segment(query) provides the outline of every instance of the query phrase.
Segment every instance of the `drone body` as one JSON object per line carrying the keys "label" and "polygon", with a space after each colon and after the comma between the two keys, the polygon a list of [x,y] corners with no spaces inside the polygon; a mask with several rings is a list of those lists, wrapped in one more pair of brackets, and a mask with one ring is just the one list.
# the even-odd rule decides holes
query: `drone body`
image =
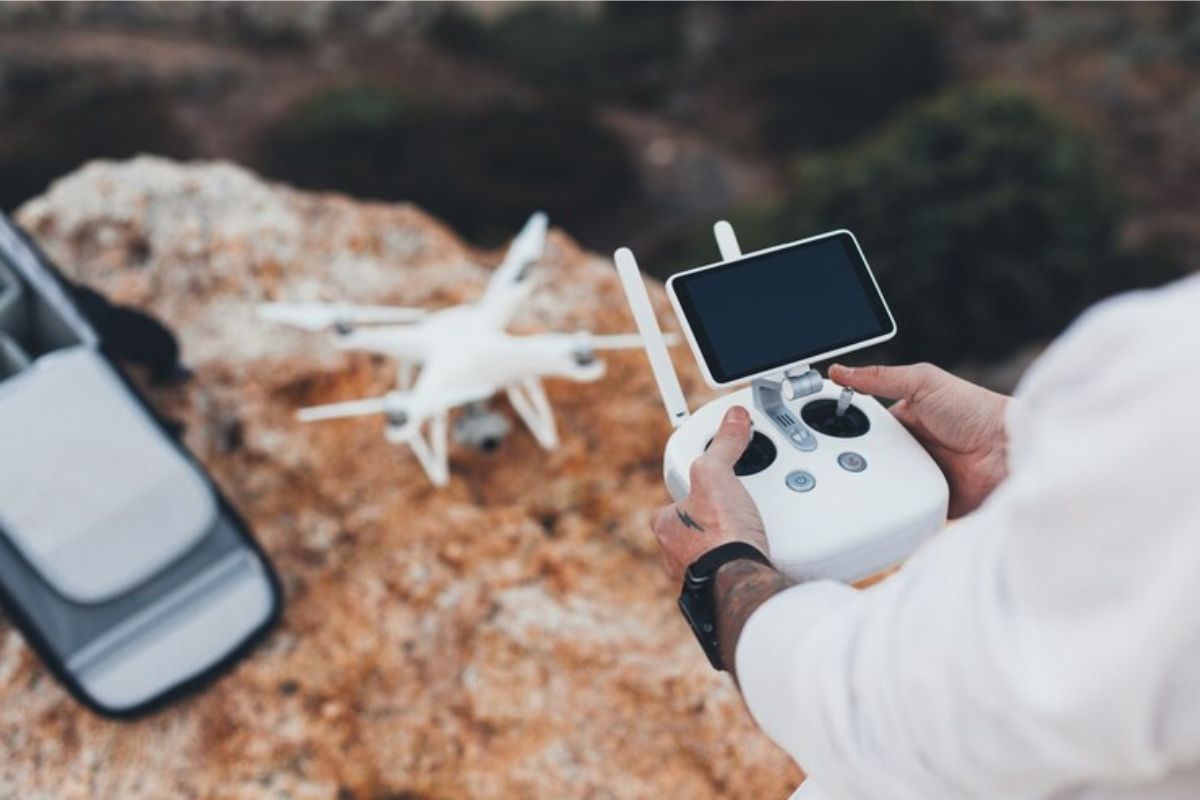
{"label": "drone body", "polygon": [[453,426],[456,441],[492,451],[510,430],[507,418],[488,409],[487,401],[502,391],[539,444],[549,450],[559,444],[553,412],[540,381],[545,376],[584,382],[597,381],[605,372],[596,350],[642,347],[639,334],[597,335],[585,332],[514,335],[505,330],[515,310],[532,289],[531,267],[542,254],[547,226],[545,214],[534,214],[515,239],[482,296],[474,303],[433,311],[409,308],[311,303],[270,303],[260,306],[261,318],[311,330],[334,329],[338,348],[379,353],[395,359],[398,365],[397,389],[382,396],[301,409],[296,416],[304,422],[383,414],[388,422],[384,433],[389,442],[408,445],[434,485],[443,486],[449,481],[448,447],[450,410],[466,407]]}

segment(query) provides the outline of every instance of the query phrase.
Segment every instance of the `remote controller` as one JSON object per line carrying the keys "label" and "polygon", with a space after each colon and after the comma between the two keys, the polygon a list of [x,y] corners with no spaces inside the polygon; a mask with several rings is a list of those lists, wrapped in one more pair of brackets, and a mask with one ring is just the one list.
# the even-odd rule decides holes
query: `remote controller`
{"label": "remote controller", "polygon": [[[689,494],[689,466],[705,451],[728,408],[738,404],[750,411],[754,437],[733,469],[757,504],[764,524],[773,564],[793,578],[861,579],[902,561],[945,522],[949,491],[941,470],[908,431],[876,400],[839,387],[808,368],[808,362],[861,348],[895,335],[895,324],[850,232],[840,231],[742,256],[728,222],[715,227],[723,262],[672,276],[668,286],[673,307],[707,381],[715,387],[752,381],[690,413],[634,256],[627,247],[616,251],[615,262],[674,430],[665,447],[664,476],[669,493],[678,502]],[[769,296],[802,286],[815,310],[809,323],[802,312],[780,321]],[[852,331],[837,314],[844,309],[864,324]],[[768,352],[770,363],[754,361],[759,351]],[[799,351],[788,351],[793,338]]]}

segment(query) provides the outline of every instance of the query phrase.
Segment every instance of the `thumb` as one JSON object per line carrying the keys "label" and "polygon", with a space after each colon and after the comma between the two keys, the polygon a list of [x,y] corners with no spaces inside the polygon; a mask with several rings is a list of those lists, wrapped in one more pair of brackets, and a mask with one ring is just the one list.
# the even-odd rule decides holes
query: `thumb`
{"label": "thumb", "polygon": [[910,399],[926,387],[935,368],[927,364],[920,364],[900,366],[871,366],[856,368],[835,364],[829,368],[829,377],[836,383],[863,393],[890,399]]}
{"label": "thumb", "polygon": [[731,469],[746,449],[750,441],[752,433],[750,415],[744,407],[734,405],[726,413],[721,424],[703,458],[716,466]]}

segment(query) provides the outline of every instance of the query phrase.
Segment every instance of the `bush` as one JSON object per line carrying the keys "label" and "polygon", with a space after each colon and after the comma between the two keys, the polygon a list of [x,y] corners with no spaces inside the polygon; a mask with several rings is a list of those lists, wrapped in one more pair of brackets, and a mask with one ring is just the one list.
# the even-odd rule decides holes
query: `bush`
{"label": "bush", "polygon": [[335,90],[304,102],[268,131],[258,146],[257,164],[265,173],[303,187],[339,191],[366,198],[411,201],[442,217],[470,239],[493,245],[509,237],[533,210],[543,209],[568,229],[586,234],[596,217],[637,194],[636,172],[621,142],[580,112],[549,106],[509,107],[462,110],[438,108],[378,87],[358,86]]}
{"label": "bush", "polygon": [[450,4],[431,27],[431,34],[440,44],[464,56],[491,63],[518,76],[546,92],[571,101],[623,101],[645,105],[660,99],[679,61],[682,50],[680,3],[606,3],[597,10],[554,3],[533,3],[516,8],[487,22]]}
{"label": "bush", "polygon": [[781,239],[842,226],[855,231],[891,304],[901,331],[890,350],[898,358],[953,362],[968,358],[994,359],[1056,334],[1089,303],[1117,289],[1162,280],[1162,273],[1119,253],[1118,231],[1123,209],[1098,165],[1089,141],[1024,95],[998,88],[962,90],[912,112],[877,138],[853,151],[803,161],[794,173],[794,195],[783,211],[773,216]]}
{"label": "bush", "polygon": [[[947,365],[966,360],[995,360],[1054,336],[1084,308],[1101,297],[1120,290],[1160,283],[1176,274],[1175,268],[1150,253],[1124,253],[1117,244],[1123,207],[1094,156],[1090,142],[1026,96],[1009,90],[985,87],[963,90],[918,108],[872,139],[846,151],[801,160],[792,173],[790,198],[774,209],[742,209],[729,215],[747,251],[844,226],[856,233],[896,318],[900,330],[894,341],[868,351],[867,359],[930,360]],[[710,230],[694,231],[674,253],[658,255],[660,261],[678,266],[708,262],[716,258]]]}
{"label": "bush", "polygon": [[939,33],[920,8],[904,4],[755,3],[736,7],[729,16],[732,28],[716,60],[715,69],[735,75],[733,88],[738,96],[749,100],[761,109],[758,127],[764,143],[776,150],[785,151],[841,145],[872,130],[902,107],[938,88],[946,80]]}
{"label": "bush", "polygon": [[14,69],[6,77],[0,104],[0,207],[9,212],[26,200],[44,191],[52,180],[95,158],[127,158],[144,152],[184,158],[193,151],[189,140],[174,122],[168,108],[169,98],[151,86],[122,81],[107,84],[83,76]]}

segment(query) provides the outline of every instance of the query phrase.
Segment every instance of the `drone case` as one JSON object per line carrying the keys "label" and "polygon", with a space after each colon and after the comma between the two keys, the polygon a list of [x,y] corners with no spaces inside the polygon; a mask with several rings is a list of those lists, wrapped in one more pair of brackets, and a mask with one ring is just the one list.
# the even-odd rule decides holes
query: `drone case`
{"label": "drone case", "polygon": [[103,715],[121,717],[139,714],[201,683],[242,656],[278,617],[281,605],[278,582],[266,558],[204,470],[179,443],[110,357],[101,334],[74,300],[72,290],[35,246],[0,214],[0,601],[48,666],[79,700]]}

